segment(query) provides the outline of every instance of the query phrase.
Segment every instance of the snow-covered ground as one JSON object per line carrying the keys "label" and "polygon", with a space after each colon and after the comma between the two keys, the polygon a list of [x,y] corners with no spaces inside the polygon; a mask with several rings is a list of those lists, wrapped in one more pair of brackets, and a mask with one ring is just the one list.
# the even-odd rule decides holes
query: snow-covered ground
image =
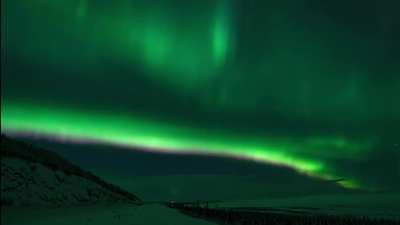
{"label": "snow-covered ground", "polygon": [[139,206],[121,203],[121,204],[87,206],[58,208],[40,207],[30,208],[12,207],[2,208],[2,213],[1,224],[4,225],[92,225],[165,225],[210,225],[215,224],[204,220],[192,218],[181,213],[176,210],[169,208],[159,204],[151,204]]}
{"label": "snow-covered ground", "polygon": [[319,214],[340,215],[363,216],[385,218],[400,220],[400,194],[349,194],[343,195],[323,195],[309,196],[293,198],[281,198],[259,199],[243,201],[228,201],[209,204],[211,207],[222,208],[239,208],[243,210],[250,210],[265,211],[281,213],[302,212],[308,214]]}

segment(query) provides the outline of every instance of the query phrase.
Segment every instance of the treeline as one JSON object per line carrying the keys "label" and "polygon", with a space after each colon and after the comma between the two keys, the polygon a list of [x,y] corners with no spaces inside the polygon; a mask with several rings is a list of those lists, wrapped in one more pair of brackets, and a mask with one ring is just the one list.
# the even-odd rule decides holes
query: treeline
{"label": "treeline", "polygon": [[168,204],[169,207],[177,209],[184,213],[193,217],[197,217],[216,222],[220,224],[245,225],[400,225],[399,221],[385,219],[362,217],[343,216],[321,215],[301,215],[265,212],[247,211],[228,209],[215,209],[184,204],[175,203],[173,204]]}

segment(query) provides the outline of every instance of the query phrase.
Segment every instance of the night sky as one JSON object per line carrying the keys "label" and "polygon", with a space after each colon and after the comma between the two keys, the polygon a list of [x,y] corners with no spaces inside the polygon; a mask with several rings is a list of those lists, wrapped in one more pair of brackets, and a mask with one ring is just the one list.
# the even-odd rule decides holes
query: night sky
{"label": "night sky", "polygon": [[[299,1],[211,0],[194,1],[182,0],[67,0],[3,0],[1,4],[1,132],[13,136],[46,138],[58,143],[65,141],[79,142],[164,153],[226,156],[264,164],[292,169],[303,175],[327,181],[336,180],[342,187],[384,191],[392,191],[400,188],[400,57],[400,2],[396,0]],[[211,163],[208,172],[218,169],[218,163]],[[88,148],[79,146],[79,151],[89,152]]]}

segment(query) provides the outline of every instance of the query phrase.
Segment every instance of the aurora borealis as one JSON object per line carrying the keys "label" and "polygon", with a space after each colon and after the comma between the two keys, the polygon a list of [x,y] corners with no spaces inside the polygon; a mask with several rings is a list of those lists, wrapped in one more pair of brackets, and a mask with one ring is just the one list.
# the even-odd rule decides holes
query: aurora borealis
{"label": "aurora borealis", "polygon": [[1,132],[16,135],[46,136],[56,140],[65,138],[72,141],[84,141],[173,153],[222,155],[289,167],[303,174],[326,180],[337,180],[343,187],[382,190],[394,190],[400,187],[400,149],[399,142],[400,106],[397,101],[400,94],[400,17],[397,12],[400,5],[395,1],[323,1],[251,1],[207,0],[203,1],[159,0],[152,1],[140,0],[105,1],[85,0],[56,1],[46,0],[28,1],[20,0],[6,0],[1,2],[1,73]]}

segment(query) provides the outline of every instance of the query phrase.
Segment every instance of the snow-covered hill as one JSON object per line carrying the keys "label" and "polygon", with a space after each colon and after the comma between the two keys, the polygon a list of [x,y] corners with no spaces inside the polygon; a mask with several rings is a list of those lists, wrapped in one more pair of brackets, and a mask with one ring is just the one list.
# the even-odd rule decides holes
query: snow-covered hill
{"label": "snow-covered hill", "polygon": [[1,205],[8,205],[20,206],[29,205],[56,205],[63,206],[68,205],[91,204],[101,202],[125,202],[140,203],[141,201],[136,196],[102,180],[89,172],[85,171],[63,159],[55,153],[41,149],[38,149],[24,143],[7,138],[2,135],[1,142]]}

